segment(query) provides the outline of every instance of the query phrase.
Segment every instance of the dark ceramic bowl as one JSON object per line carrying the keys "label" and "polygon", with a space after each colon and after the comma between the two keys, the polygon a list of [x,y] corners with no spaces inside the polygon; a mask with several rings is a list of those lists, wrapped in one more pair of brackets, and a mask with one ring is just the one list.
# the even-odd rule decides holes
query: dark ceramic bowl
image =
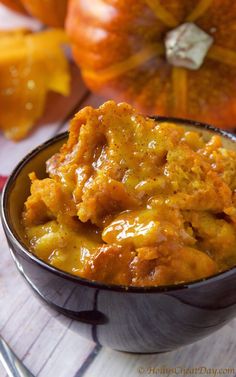
{"label": "dark ceramic bowl", "polygon": [[[34,170],[41,179],[45,176],[45,161],[56,152],[69,135],[65,133],[50,140],[33,151],[22,160],[13,172],[6,185],[2,197],[2,216],[3,226],[13,258],[18,269],[37,296],[48,308],[65,315],[59,317],[63,321],[64,316],[71,318],[75,321],[78,333],[96,342],[114,349],[131,352],[148,353],[169,351],[203,338],[221,327],[236,315],[236,267],[212,277],[191,283],[168,286],[140,288],[133,287],[109,286],[70,275],[51,266],[39,259],[30,252],[26,244],[21,223],[21,214],[24,202],[29,194],[30,184],[28,177],[28,173]],[[178,119],[155,118],[159,121],[172,121],[185,126],[189,129],[197,129],[202,132],[206,139],[216,133],[222,136],[225,146],[236,149],[236,136],[226,132],[218,130],[206,125]]]}

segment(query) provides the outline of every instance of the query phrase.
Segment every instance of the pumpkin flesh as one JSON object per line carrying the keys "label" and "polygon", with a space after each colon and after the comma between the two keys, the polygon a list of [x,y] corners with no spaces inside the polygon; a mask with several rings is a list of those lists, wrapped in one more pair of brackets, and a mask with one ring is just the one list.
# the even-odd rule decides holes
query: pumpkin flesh
{"label": "pumpkin flesh", "polygon": [[47,93],[53,91],[64,95],[68,95],[70,90],[70,77],[68,63],[66,58],[62,50],[61,45],[67,42],[67,38],[63,30],[53,30],[33,34],[21,30],[17,31],[5,32],[0,33],[0,106],[1,110],[0,115],[0,129],[9,139],[18,140],[25,137],[42,114],[44,109]]}

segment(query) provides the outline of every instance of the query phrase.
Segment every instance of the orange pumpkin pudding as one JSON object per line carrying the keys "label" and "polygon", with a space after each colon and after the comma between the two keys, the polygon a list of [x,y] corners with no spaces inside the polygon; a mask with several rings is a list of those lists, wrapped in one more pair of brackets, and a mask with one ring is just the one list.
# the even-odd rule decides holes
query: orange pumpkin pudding
{"label": "orange pumpkin pudding", "polygon": [[77,113],[71,123],[68,141],[62,147],[60,151],[47,162],[48,179],[37,179],[35,173],[31,173],[31,194],[24,205],[23,220],[28,242],[33,253],[54,267],[90,280],[113,284],[131,286],[154,286],[175,284],[205,278],[236,265],[236,151],[226,149],[217,133],[207,140],[200,130],[196,132],[171,122],[159,121],[141,116],[128,104],[109,101],[97,109],[87,107]]}

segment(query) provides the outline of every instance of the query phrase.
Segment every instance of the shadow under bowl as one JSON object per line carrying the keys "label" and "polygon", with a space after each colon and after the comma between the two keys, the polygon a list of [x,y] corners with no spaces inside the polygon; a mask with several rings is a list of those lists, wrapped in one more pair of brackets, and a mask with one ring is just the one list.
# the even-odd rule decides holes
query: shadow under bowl
{"label": "shadow under bowl", "polygon": [[[121,351],[140,353],[149,353],[169,351],[198,340],[208,335],[221,327],[236,315],[236,267],[214,276],[191,283],[157,287],[127,287],[107,285],[91,281],[66,273],[51,266],[41,260],[31,253],[27,245],[21,221],[21,216],[24,203],[30,192],[30,182],[27,175],[34,170],[39,178],[45,178],[45,161],[59,150],[60,146],[67,140],[68,132],[55,137],[37,148],[29,154],[20,162],[11,175],[3,191],[1,210],[3,226],[12,256],[18,269],[41,302],[45,304],[48,309],[64,315],[58,317],[62,322],[67,317],[75,321],[74,328],[79,334],[100,344]],[[206,140],[214,134],[220,135],[226,148],[236,149],[236,136],[201,123],[180,119],[160,117],[154,117],[158,122],[169,121],[182,125],[188,130],[196,130],[201,132]]]}

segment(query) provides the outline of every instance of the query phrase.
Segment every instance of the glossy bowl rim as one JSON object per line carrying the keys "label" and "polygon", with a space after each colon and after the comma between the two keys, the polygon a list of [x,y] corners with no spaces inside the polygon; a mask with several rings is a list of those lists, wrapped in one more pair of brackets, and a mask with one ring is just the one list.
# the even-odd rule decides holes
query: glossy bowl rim
{"label": "glossy bowl rim", "polygon": [[[69,273],[54,267],[48,264],[39,258],[26,248],[13,228],[7,212],[7,204],[8,194],[11,190],[11,188],[22,169],[32,158],[48,147],[55,143],[68,137],[69,132],[67,131],[56,135],[32,150],[18,163],[10,175],[3,189],[1,199],[1,215],[3,228],[7,239],[23,252],[33,262],[52,273],[57,275],[64,279],[72,281],[75,283],[98,289],[130,293],[168,293],[180,290],[200,287],[220,280],[236,273],[236,265],[226,270],[216,274],[190,282],[185,282],[177,284],[156,286],[128,286],[111,284],[107,284],[100,282],[91,280],[75,275]],[[228,131],[223,130],[205,123],[182,118],[159,116],[150,116],[148,117],[160,122],[174,122],[172,123],[187,125],[211,131],[224,137],[236,143],[236,135]]]}

